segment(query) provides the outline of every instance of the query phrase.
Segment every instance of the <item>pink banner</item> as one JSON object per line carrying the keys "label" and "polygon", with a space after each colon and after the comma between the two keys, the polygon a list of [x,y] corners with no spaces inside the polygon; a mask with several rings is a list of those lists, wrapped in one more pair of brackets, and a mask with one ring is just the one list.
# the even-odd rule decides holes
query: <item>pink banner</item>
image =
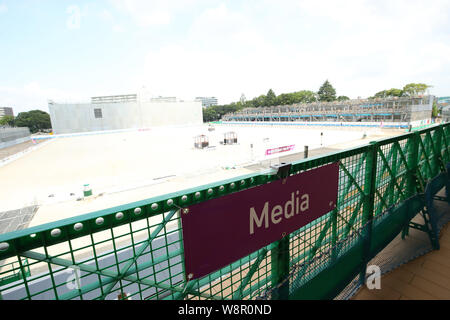
{"label": "pink banner", "polygon": [[188,212],[182,215],[183,237],[186,275],[191,274],[192,279],[200,278],[229,264],[287,235],[329,212],[335,207],[338,189],[339,167],[338,163],[333,163],[286,178],[276,181],[190,206]]}
{"label": "pink banner", "polygon": [[290,151],[294,149],[295,145],[288,145],[290,146],[285,146],[271,149],[267,149],[265,155],[271,155],[277,153],[285,152]]}

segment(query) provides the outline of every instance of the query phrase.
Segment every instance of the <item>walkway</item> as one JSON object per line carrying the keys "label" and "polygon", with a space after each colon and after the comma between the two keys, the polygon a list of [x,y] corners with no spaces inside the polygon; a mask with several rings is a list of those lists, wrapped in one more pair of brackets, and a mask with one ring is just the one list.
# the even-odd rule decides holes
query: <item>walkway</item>
{"label": "walkway", "polygon": [[[381,281],[381,289],[375,289],[369,290],[366,286],[362,287],[352,299],[357,300],[425,300],[450,299],[450,222],[442,227],[440,234],[440,250],[432,251],[405,264],[382,276]],[[448,214],[449,207],[447,204],[445,208]]]}

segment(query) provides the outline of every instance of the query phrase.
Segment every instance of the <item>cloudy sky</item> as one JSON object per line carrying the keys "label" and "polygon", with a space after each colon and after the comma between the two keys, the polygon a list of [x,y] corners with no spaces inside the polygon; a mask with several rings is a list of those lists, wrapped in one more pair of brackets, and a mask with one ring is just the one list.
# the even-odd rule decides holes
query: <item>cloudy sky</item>
{"label": "cloudy sky", "polygon": [[20,112],[38,108],[47,111],[47,100],[68,101],[86,101],[90,96],[134,93],[143,90],[154,96],[176,96],[187,100],[199,96],[217,96],[221,104],[239,100],[242,93],[249,99],[265,93],[271,88],[278,94],[302,90],[317,90],[327,78],[336,89],[338,95],[346,95],[351,98],[366,97],[384,89],[399,88],[410,82],[420,82],[432,85],[431,93],[439,96],[450,95],[450,1],[382,0],[373,1],[297,0],[221,0],[77,0],[0,0],[0,106],[12,106],[16,115]]}

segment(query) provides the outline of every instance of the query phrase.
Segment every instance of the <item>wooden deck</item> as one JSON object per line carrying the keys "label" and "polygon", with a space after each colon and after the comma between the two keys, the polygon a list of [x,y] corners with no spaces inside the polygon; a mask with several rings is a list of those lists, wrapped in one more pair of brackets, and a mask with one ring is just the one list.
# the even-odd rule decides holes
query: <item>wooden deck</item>
{"label": "wooden deck", "polygon": [[450,299],[450,222],[441,229],[440,236],[440,250],[435,250],[399,267],[381,277],[381,289],[374,289],[370,290],[364,285],[351,300],[446,300]]}

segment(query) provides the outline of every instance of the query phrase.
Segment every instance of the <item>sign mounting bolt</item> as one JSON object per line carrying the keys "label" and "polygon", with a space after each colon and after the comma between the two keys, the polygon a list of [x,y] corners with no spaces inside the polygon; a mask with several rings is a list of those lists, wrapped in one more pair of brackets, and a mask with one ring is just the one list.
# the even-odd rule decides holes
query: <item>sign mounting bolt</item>
{"label": "sign mounting bolt", "polygon": [[189,213],[189,209],[188,208],[184,208],[183,211],[184,215],[185,214]]}

